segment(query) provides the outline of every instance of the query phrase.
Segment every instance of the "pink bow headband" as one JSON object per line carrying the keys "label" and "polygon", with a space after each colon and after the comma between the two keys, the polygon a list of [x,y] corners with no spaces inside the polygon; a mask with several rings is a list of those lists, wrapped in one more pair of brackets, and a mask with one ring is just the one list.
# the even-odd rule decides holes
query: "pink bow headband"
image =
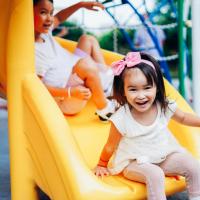
{"label": "pink bow headband", "polygon": [[124,60],[117,61],[112,63],[111,67],[112,67],[113,72],[115,76],[119,76],[121,74],[125,67],[132,67],[140,63],[145,63],[152,67],[154,70],[155,68],[154,66],[150,61],[142,59],[140,53],[138,52],[129,52],[124,59]]}

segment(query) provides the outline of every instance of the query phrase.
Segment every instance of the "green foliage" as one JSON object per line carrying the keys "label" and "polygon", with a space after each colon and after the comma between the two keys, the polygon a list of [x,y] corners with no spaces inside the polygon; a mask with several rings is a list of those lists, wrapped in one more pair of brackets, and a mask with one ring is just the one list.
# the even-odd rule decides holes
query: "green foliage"
{"label": "green foliage", "polygon": [[[166,56],[173,55],[178,53],[178,25],[177,27],[164,30],[166,35],[166,40],[164,46],[164,51]],[[153,19],[154,20],[154,24],[163,25],[169,24],[177,22],[177,17],[173,11],[172,6],[171,8],[170,4],[165,4],[162,8]],[[68,34],[64,36],[64,38],[72,40],[77,41],[84,32],[82,28],[81,28],[77,26],[77,22],[64,22],[62,26],[69,27],[73,28],[68,30]],[[98,38],[101,48],[106,49],[112,51],[114,50],[114,36],[113,31],[115,30],[111,30],[109,31],[104,33],[98,37]],[[123,36],[123,35],[119,29],[117,29],[117,44],[118,52],[124,54],[131,50],[126,40]],[[177,60],[169,61],[168,64],[173,74],[173,76],[177,76],[177,74],[178,58]],[[189,54],[191,54],[191,29],[188,29],[187,32],[189,36],[187,39],[187,46],[189,46]],[[134,40],[134,30],[126,30],[127,32],[130,36],[133,42]],[[177,0],[173,0],[173,5],[177,10]],[[156,9],[156,7],[160,2],[160,0],[154,0],[155,4],[154,3]],[[89,34],[93,35],[90,31],[86,33]],[[150,11],[154,13],[154,8]],[[74,29],[73,27],[77,27],[79,28]],[[191,64],[191,59],[189,61]]]}
{"label": "green foliage", "polygon": [[[84,32],[82,28],[78,27],[77,26],[77,23],[75,22],[69,22],[67,21],[63,23],[63,26],[71,28],[69,27],[73,28],[72,29],[68,29],[68,34],[63,37],[66,39],[72,40],[74,41],[78,41],[78,40],[80,37]],[[76,27],[78,28],[75,28],[75,29],[72,27]]]}
{"label": "green foliage", "polygon": [[[66,21],[62,23],[58,28],[53,31],[53,35],[57,35],[62,27],[66,27],[68,29],[68,33],[62,37],[65,39],[70,39],[68,40],[78,41],[78,40],[80,37],[84,32],[82,28],[76,23],[78,22]],[[94,34],[90,32],[86,32],[86,34],[92,35]]]}
{"label": "green foliage", "polygon": [[[98,38],[100,46],[102,47],[100,48],[106,49],[112,51],[114,51],[114,31],[117,31],[117,42],[118,52],[122,54],[126,54],[129,50],[130,52],[130,48],[126,40],[123,36],[123,35],[119,29],[115,30],[112,30],[107,32],[103,34]],[[131,38],[132,38],[133,32],[132,30],[127,30],[127,31]]]}
{"label": "green foliage", "polygon": [[113,48],[113,31],[110,31],[106,33],[101,36],[100,36],[98,40],[99,40],[99,45],[100,43],[101,48],[106,49],[111,51],[115,50]]}

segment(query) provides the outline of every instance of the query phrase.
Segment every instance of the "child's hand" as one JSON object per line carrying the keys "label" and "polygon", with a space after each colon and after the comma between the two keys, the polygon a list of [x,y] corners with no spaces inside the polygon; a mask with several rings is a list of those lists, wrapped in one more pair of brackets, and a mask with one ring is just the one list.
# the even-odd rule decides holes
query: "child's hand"
{"label": "child's hand", "polygon": [[91,97],[91,91],[87,88],[83,86],[79,85],[81,86],[72,87],[71,90],[71,96],[75,97],[82,100],[89,100]]}
{"label": "child's hand", "polygon": [[97,11],[100,9],[103,10],[104,9],[104,5],[98,2],[94,1],[93,2],[89,1],[87,2],[79,2],[81,3],[81,7],[83,7],[90,10]]}
{"label": "child's hand", "polygon": [[106,167],[96,166],[94,170],[93,170],[95,175],[99,177],[107,176],[111,175],[110,174],[107,168]]}

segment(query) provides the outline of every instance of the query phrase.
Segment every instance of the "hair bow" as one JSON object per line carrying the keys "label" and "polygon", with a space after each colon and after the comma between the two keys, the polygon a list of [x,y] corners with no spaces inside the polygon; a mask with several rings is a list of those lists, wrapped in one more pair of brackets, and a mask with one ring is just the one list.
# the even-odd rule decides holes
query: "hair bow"
{"label": "hair bow", "polygon": [[153,64],[149,61],[147,60],[141,59],[141,56],[139,52],[129,52],[124,59],[114,62],[113,62],[111,66],[113,71],[114,75],[119,76],[121,74],[125,67],[132,67],[142,62],[147,64],[153,68],[154,69],[155,69]]}

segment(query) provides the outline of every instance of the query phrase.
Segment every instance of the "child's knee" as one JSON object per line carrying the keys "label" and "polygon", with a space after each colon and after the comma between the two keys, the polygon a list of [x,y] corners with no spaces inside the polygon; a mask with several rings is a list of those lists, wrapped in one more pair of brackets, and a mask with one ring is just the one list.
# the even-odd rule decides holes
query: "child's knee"
{"label": "child's knee", "polygon": [[87,72],[97,73],[98,71],[98,69],[93,60],[89,57],[84,57],[86,58],[82,58],[79,63],[79,65],[84,67]]}
{"label": "child's knee", "polygon": [[93,63],[89,57],[84,58],[80,59],[78,63],[74,66],[73,71],[73,72],[78,74],[82,79],[87,79],[85,78],[93,79],[97,77],[99,72],[98,73],[98,68],[94,65],[93,64]]}
{"label": "child's knee", "polygon": [[185,164],[186,166],[187,174],[188,172],[191,176],[195,176],[194,177],[199,179],[200,181],[200,165],[197,160],[193,159],[195,160],[191,163],[189,163],[189,162]]}
{"label": "child's knee", "polygon": [[165,175],[163,171],[160,167],[151,165],[149,168],[150,169],[143,169],[137,170],[131,167],[127,167],[123,172],[124,177],[136,180],[141,179],[143,182],[156,184],[161,186],[162,185],[164,184],[165,179]]}
{"label": "child's knee", "polygon": [[159,167],[155,165],[154,167],[147,171],[149,172],[146,175],[146,182],[150,183],[148,184],[153,184],[159,186],[159,187],[164,185],[165,179],[165,175],[162,169]]}
{"label": "child's knee", "polygon": [[97,42],[96,38],[94,36],[83,34],[80,38],[79,40],[83,42],[91,42],[92,43]]}

